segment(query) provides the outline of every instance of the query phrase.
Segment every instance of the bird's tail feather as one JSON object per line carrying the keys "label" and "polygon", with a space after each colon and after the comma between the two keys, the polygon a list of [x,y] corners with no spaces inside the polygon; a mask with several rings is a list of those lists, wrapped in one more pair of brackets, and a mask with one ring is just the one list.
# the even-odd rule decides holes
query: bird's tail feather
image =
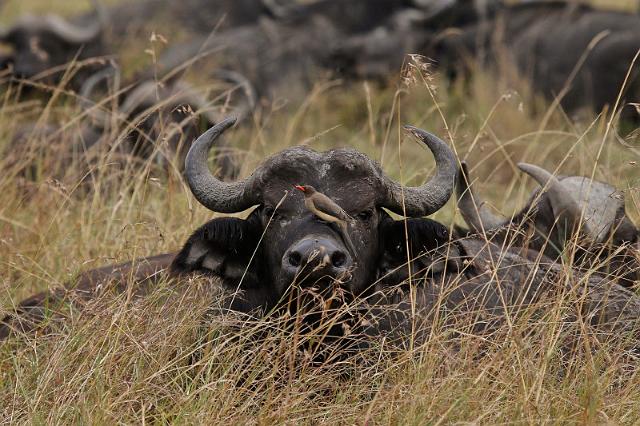
{"label": "bird's tail feather", "polygon": [[353,257],[356,253],[355,247],[348,233],[348,227],[347,223],[344,222],[340,224],[341,233],[344,241],[348,247],[347,247]]}

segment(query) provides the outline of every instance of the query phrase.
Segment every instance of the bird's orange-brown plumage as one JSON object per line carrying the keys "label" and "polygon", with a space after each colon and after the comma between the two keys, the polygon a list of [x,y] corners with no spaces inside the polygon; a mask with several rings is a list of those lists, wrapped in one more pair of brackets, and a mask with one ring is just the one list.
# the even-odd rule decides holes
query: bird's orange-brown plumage
{"label": "bird's orange-brown plumage", "polygon": [[315,190],[314,186],[306,185],[295,185],[295,188],[303,192],[305,205],[314,215],[323,220],[330,223],[335,223],[341,230],[343,238],[353,253],[355,253],[355,249],[348,234],[348,225],[352,219],[338,204],[326,195]]}

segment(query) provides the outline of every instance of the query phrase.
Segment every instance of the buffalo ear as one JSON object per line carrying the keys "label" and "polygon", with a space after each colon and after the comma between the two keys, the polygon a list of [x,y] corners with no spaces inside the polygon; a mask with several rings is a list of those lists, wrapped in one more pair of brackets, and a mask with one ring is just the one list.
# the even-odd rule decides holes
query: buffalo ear
{"label": "buffalo ear", "polygon": [[[409,278],[409,272],[415,275],[436,274],[444,272],[445,268],[452,270],[457,270],[459,254],[456,246],[451,244],[448,228],[438,222],[425,218],[412,218],[404,220],[385,220],[381,222],[379,230],[381,245],[377,272],[380,286],[396,285]],[[407,267],[407,262],[411,261],[411,268]],[[408,245],[409,253],[405,250]],[[406,235],[409,239],[407,245]]]}
{"label": "buffalo ear", "polygon": [[212,220],[195,231],[189,238],[172,263],[171,269],[174,274],[198,273],[221,278],[225,286],[236,289],[241,283],[241,287],[246,289],[259,285],[260,281],[259,273],[258,246],[261,234],[260,228],[252,214],[247,220],[243,220],[235,218],[220,218]]}

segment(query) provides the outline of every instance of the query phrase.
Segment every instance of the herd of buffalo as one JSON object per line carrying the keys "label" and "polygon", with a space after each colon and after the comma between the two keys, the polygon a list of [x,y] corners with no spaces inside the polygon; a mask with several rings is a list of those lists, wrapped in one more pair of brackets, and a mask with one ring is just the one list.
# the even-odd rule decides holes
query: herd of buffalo
{"label": "herd of buffalo", "polygon": [[[596,9],[573,1],[531,1],[506,4],[499,0],[318,0],[306,3],[289,0],[141,0],[108,7],[96,2],[92,12],[68,20],[57,16],[25,16],[0,33],[0,42],[10,48],[0,51],[0,84],[22,96],[40,96],[52,87],[65,86],[66,93],[75,93],[85,119],[73,140],[61,139],[60,159],[80,153],[89,159],[93,148],[113,144],[113,126],[122,126],[121,153],[178,165],[197,202],[215,213],[238,213],[254,208],[245,219],[226,217],[213,219],[196,230],[178,251],[87,271],[63,288],[40,293],[15,305],[0,324],[0,339],[39,328],[52,307],[65,302],[78,307],[110,288],[143,293],[156,282],[205,278],[222,292],[220,305],[226,310],[258,316],[307,308],[322,299],[323,310],[333,310],[343,326],[330,330],[333,337],[359,336],[358,345],[386,336],[397,342],[424,341],[436,317],[448,324],[472,317],[473,333],[489,334],[527,308],[571,293],[579,296],[569,315],[582,318],[602,336],[625,336],[632,351],[640,349],[640,298],[634,290],[640,280],[640,231],[627,216],[623,194],[607,183],[580,176],[557,176],[535,165],[522,163],[518,167],[540,185],[525,207],[508,219],[494,216],[473,188],[473,177],[444,140],[409,125],[404,129],[431,150],[437,165],[435,174],[424,186],[407,187],[391,179],[377,163],[353,148],[319,152],[303,146],[288,148],[266,159],[250,176],[237,181],[233,164],[222,161],[218,176],[210,171],[207,159],[214,144],[219,149],[223,133],[267,101],[307,91],[320,76],[378,80],[383,84],[399,72],[407,54],[423,54],[449,79],[463,78],[479,66],[496,70],[508,63],[531,83],[536,92],[558,102],[568,112],[618,106],[623,120],[639,123],[640,80],[635,63],[640,47],[640,15]],[[131,37],[148,37],[148,21],[170,23],[181,30],[148,69],[128,74],[120,65],[120,55]],[[23,141],[37,134],[45,140],[64,137],[63,124],[37,122],[18,128],[2,162],[7,168],[20,163],[20,174],[30,174],[21,158]],[[293,186],[310,184],[344,211],[349,223],[340,229],[305,207],[304,195]],[[187,82],[187,69],[192,66],[226,87],[235,118],[224,118],[216,103]],[[454,193],[467,228],[451,226],[426,218],[441,209]],[[168,150],[159,155],[154,143],[166,139]],[[323,313],[306,315],[309,324],[320,321]]]}

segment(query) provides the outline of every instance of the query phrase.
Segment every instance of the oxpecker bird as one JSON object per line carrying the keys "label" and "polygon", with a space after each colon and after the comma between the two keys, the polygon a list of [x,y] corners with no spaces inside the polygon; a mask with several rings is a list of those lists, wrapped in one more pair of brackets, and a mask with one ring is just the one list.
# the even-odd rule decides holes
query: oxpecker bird
{"label": "oxpecker bird", "polygon": [[304,202],[307,209],[320,219],[338,226],[341,232],[343,239],[348,246],[352,254],[355,255],[355,249],[348,233],[348,224],[353,220],[339,205],[326,195],[317,191],[313,186],[307,185],[295,185],[295,188],[301,191],[304,195]]}

